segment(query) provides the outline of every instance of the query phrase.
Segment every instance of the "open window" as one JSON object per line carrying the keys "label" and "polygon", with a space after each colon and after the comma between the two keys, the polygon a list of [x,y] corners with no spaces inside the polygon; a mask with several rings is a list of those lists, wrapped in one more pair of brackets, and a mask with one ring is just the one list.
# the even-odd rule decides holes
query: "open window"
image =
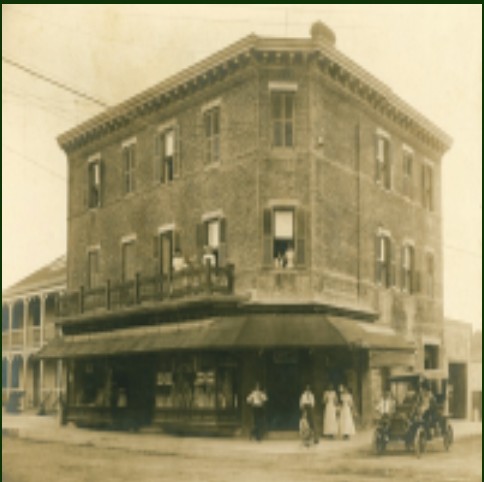
{"label": "open window", "polygon": [[178,125],[172,125],[161,129],[156,135],[155,148],[155,157],[156,167],[155,171],[158,178],[161,183],[166,183],[172,181],[180,175],[180,137]]}
{"label": "open window", "polygon": [[227,257],[227,219],[220,214],[205,217],[201,224],[197,225],[197,241],[200,257],[204,265],[208,263],[218,267],[225,266]]}
{"label": "open window", "polygon": [[180,271],[186,267],[186,262],[181,249],[180,238],[180,234],[178,230],[176,230],[174,225],[168,226],[170,227],[162,228],[154,238],[154,257],[158,259],[159,273],[169,280],[174,272]]}
{"label": "open window", "polygon": [[88,161],[88,198],[87,200],[89,208],[96,208],[101,206],[101,178],[102,164],[100,156],[92,156]]}
{"label": "open window", "polygon": [[297,266],[304,266],[306,263],[306,241],[307,217],[306,212],[302,207],[288,206],[277,206],[263,210],[263,262],[264,266],[287,269],[291,269]]}

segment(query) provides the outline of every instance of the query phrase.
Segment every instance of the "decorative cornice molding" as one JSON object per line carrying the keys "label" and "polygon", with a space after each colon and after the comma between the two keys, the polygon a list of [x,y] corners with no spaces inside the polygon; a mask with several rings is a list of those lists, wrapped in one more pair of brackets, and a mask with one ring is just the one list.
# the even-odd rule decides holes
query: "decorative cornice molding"
{"label": "decorative cornice molding", "polygon": [[354,95],[358,97],[380,115],[401,127],[440,153],[444,153],[452,144],[451,138],[443,131],[404,101],[386,85],[336,49],[324,43],[308,39],[295,39],[261,38],[254,35],[250,35],[174,76],[81,124],[58,137],[58,142],[67,153],[108,133],[124,127],[134,120],[154,112],[178,100],[184,99],[207,86],[220,81],[254,61],[259,65],[274,64],[279,65],[316,63],[320,72]]}

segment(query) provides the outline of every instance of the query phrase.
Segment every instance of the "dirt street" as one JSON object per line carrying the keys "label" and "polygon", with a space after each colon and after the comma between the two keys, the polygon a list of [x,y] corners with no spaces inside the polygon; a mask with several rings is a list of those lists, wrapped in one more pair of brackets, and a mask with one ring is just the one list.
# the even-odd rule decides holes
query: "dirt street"
{"label": "dirt street", "polygon": [[187,457],[170,453],[160,454],[94,447],[88,444],[78,446],[36,442],[16,438],[4,437],[2,441],[2,482],[32,482],[36,481],[63,482],[92,482],[96,481],[111,482],[161,482],[165,481],[212,482],[272,481],[276,482],[335,481],[339,482],[374,481],[413,481],[466,482],[482,480],[481,458],[482,441],[479,436],[458,441],[449,453],[445,452],[440,444],[429,447],[429,452],[419,459],[402,451],[396,446],[386,455],[378,457],[366,451],[330,458],[321,446],[304,449],[298,453],[270,454],[254,451],[227,455],[223,453],[212,453]]}

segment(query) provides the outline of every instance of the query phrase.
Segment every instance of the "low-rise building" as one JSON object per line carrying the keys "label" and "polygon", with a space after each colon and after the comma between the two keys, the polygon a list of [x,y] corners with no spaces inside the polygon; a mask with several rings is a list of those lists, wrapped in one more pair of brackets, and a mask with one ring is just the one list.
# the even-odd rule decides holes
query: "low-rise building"
{"label": "low-rise building", "polygon": [[6,289],[2,293],[2,405],[8,404],[11,409],[40,408],[47,410],[56,408],[61,389],[62,371],[62,362],[55,360],[38,360],[35,355],[45,344],[56,336],[55,318],[56,320],[59,294],[66,290],[66,257],[62,256]]}

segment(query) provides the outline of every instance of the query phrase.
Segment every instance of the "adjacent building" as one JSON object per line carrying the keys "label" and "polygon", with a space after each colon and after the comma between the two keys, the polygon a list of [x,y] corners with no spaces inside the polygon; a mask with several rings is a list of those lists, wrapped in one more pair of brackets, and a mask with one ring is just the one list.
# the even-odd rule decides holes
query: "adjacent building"
{"label": "adjacent building", "polygon": [[56,336],[55,321],[59,296],[66,288],[66,257],[62,256],[31,274],[2,292],[2,405],[6,404],[13,410],[19,409],[38,408],[46,411],[56,409],[61,391],[62,371],[62,362],[55,360],[40,360],[35,356],[41,348]]}
{"label": "adjacent building", "polygon": [[305,385],[311,383],[320,413],[322,392],[330,384],[345,384],[351,389],[363,424],[372,419],[375,405],[388,376],[396,368],[431,370],[443,367],[441,161],[452,140],[384,84],[336,49],[334,32],[319,22],[312,26],[310,39],[266,38],[251,35],[64,134],[58,139],[68,161],[68,219],[67,292],[59,301],[61,336],[42,350],[42,359],[66,361],[67,419],[80,424],[135,426],[150,424],[174,431],[245,432],[251,420],[245,398],[257,381],[268,393],[266,420],[270,430],[297,428],[299,396]]}

